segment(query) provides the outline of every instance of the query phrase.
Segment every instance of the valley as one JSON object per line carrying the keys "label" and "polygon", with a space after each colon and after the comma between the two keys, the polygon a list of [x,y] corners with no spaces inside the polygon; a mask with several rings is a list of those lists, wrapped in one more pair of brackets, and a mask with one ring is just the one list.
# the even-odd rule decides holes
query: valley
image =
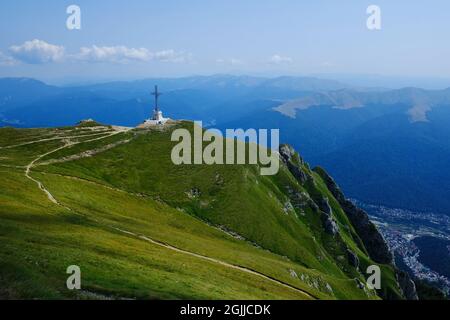
{"label": "valley", "polygon": [[415,212],[399,209],[393,209],[380,206],[369,205],[356,201],[357,205],[363,208],[370,214],[372,219],[380,230],[396,257],[397,266],[408,272],[414,277],[425,281],[438,287],[448,295],[450,292],[450,279],[447,268],[449,266],[450,252],[447,247],[450,243],[450,219],[448,216],[423,212]]}

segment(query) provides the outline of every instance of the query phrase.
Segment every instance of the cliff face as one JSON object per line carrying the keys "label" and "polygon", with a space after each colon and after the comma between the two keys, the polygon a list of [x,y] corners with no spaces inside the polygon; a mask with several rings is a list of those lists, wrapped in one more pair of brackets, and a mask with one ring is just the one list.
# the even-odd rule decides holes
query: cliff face
{"label": "cliff face", "polygon": [[350,201],[346,199],[343,193],[332,178],[320,167],[317,167],[313,170],[320,175],[326,184],[328,188],[344,210],[362,241],[369,255],[375,262],[385,264],[391,264],[393,261],[393,256],[388,247],[384,239],[375,226],[369,219],[368,214],[363,210],[357,207]]}
{"label": "cliff face", "polygon": [[[322,178],[328,189],[344,211],[351,223],[357,234],[361,239],[371,259],[377,263],[388,264],[392,264],[393,258],[384,239],[370,220],[366,212],[357,207],[350,201],[346,199],[343,193],[331,177],[326,173],[324,169],[317,167],[312,170]],[[291,173],[298,181],[302,185],[314,179],[309,173],[307,165],[295,151],[291,146],[285,145],[280,146],[280,154],[283,161]],[[323,213],[322,218],[325,230],[332,234],[336,234],[339,228],[333,219],[332,213],[332,209],[327,198],[318,196],[314,196],[314,202],[318,209]]]}
{"label": "cliff face", "polygon": [[[397,286],[402,292],[403,298],[411,300],[417,299],[417,295],[414,283],[407,274],[396,269],[392,255],[385,240],[376,227],[370,220],[367,213],[348,200],[333,179],[328,175],[324,169],[317,167],[311,171],[307,165],[291,146],[283,144],[280,148],[280,155],[283,162],[292,174],[298,181],[301,185],[315,184],[312,172],[318,175],[325,184],[327,189],[332,195],[344,212],[361,243],[357,243],[362,251],[364,251],[374,263],[391,266],[394,270],[394,278]],[[316,194],[310,192],[312,196],[313,207],[320,212],[322,225],[325,232],[335,237],[338,242],[341,237],[340,232],[340,225],[336,220],[335,214],[330,204],[330,200],[322,194]],[[360,260],[355,252],[347,246],[346,251],[346,258],[349,264],[358,270],[360,266]],[[378,293],[384,298],[394,298],[389,292]]]}
{"label": "cliff face", "polygon": [[396,275],[397,280],[401,289],[402,289],[404,295],[407,300],[419,300],[418,295],[415,284],[407,273],[399,270],[397,270]]}
{"label": "cliff face", "polygon": [[[352,202],[345,198],[344,194],[335,182],[326,172],[323,168],[317,167],[313,170],[319,174],[327,185],[328,188],[344,210],[362,241],[369,255],[375,262],[385,264],[394,264],[393,256],[389,249],[385,240],[376,227],[369,219],[368,214],[363,210],[354,205]],[[407,273],[401,271],[396,268],[396,277],[398,284],[402,291],[405,298],[409,300],[417,300],[418,298],[415,285]]]}

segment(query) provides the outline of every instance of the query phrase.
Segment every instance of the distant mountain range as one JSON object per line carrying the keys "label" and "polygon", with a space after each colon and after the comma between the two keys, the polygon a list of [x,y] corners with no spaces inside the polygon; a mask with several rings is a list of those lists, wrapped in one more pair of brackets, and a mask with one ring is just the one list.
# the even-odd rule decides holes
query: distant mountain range
{"label": "distant mountain range", "polygon": [[304,92],[322,90],[338,90],[347,86],[336,81],[311,78],[280,77],[272,79],[244,76],[226,76],[218,75],[209,77],[191,77],[175,79],[160,78],[126,82],[115,82],[75,87],[60,87],[50,86],[36,80],[23,78],[8,78],[0,79],[0,120],[5,124],[28,127],[63,125],[70,125],[85,117],[93,117],[106,123],[119,123],[125,125],[136,125],[149,115],[153,104],[150,91],[157,83],[164,92],[162,102],[165,112],[175,118],[204,119],[209,122],[217,119],[226,120],[240,116],[244,112],[254,110],[258,105],[251,106],[255,101],[269,99],[294,99]]}
{"label": "distant mountain range", "polygon": [[175,79],[151,79],[128,82],[115,82],[74,87],[55,87],[30,79],[0,79],[0,126],[35,127],[72,125],[83,118],[93,118],[100,122],[134,126],[150,115],[153,104],[150,92],[154,84],[158,84],[164,93],[161,102],[164,113],[171,118],[202,120],[208,125],[220,128],[280,128],[281,140],[291,144],[311,163],[324,166],[336,179],[348,195],[365,202],[414,210],[450,214],[450,187],[447,181],[450,175],[450,90],[425,90],[417,88],[408,88],[393,90],[354,87],[336,81],[313,78],[293,77],[266,78],[242,76],[217,75],[208,77],[191,77]]}
{"label": "distant mountain range", "polygon": [[244,124],[248,127],[265,128],[280,128],[282,139],[294,145],[312,163],[322,165],[329,170],[349,195],[364,202],[421,211],[427,211],[450,214],[450,186],[447,182],[450,176],[450,90],[430,91],[412,88],[398,90],[373,92],[347,89],[337,91],[312,93],[226,124],[223,127],[232,127]]}

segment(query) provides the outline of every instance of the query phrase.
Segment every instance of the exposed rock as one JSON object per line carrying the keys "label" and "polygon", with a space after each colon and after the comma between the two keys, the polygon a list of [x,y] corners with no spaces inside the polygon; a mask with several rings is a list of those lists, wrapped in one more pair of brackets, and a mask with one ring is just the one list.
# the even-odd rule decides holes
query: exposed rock
{"label": "exposed rock", "polygon": [[[339,203],[345,212],[356,232],[361,239],[371,259],[378,263],[387,264],[393,264],[393,256],[389,249],[385,240],[376,227],[370,220],[367,213],[361,209],[355,206],[352,202],[345,198],[344,194],[334,181],[323,169],[318,167],[313,170],[320,175],[335,198]],[[409,275],[396,269],[396,276],[398,284],[403,293],[404,297],[409,300],[417,300],[418,298],[414,282],[410,279]],[[355,254],[347,249],[349,263],[353,265],[359,264],[359,260]],[[363,284],[358,280],[356,280],[359,288],[364,288]]]}
{"label": "exposed rock", "polygon": [[365,289],[365,287],[364,283],[359,280],[360,279],[355,278],[355,280],[356,284],[359,289]]}
{"label": "exposed rock", "polygon": [[224,184],[224,180],[222,176],[218,173],[216,173],[215,178],[215,184],[219,186],[222,186]]}
{"label": "exposed rock", "polygon": [[[233,231],[229,229],[224,226],[220,225],[218,225],[217,228],[236,239],[241,240],[248,241],[245,238],[236,232]],[[209,223],[208,225],[210,225]]]}
{"label": "exposed rock", "polygon": [[357,269],[359,268],[359,264],[360,262],[358,256],[352,251],[351,251],[348,247],[346,251],[347,253],[347,257],[349,264]]}
{"label": "exposed rock", "polygon": [[304,210],[308,207],[312,208],[314,211],[318,211],[319,209],[318,207],[308,194],[304,192],[300,192],[293,189],[289,186],[285,186],[290,200],[291,205],[296,209],[299,209],[301,214],[304,214]]}
{"label": "exposed rock", "polygon": [[330,205],[329,206],[329,202],[328,198],[320,198],[316,203],[321,211],[325,212],[327,215],[331,215],[332,213],[332,209]]}
{"label": "exposed rock", "polygon": [[282,144],[279,149],[279,152],[283,159],[287,162],[292,160],[292,159],[296,153],[295,149],[291,146],[287,144]]}
{"label": "exposed rock", "polygon": [[354,205],[351,201],[347,200],[340,189],[331,177],[321,168],[318,167],[313,170],[320,175],[333,195],[342,207],[353,226],[358,235],[361,239],[371,259],[378,263],[387,264],[391,264],[393,260],[393,256],[389,249],[385,240],[379,232],[374,224],[370,221],[367,213]]}
{"label": "exposed rock", "polygon": [[411,279],[407,273],[399,270],[397,270],[396,275],[398,284],[403,292],[404,297],[408,300],[419,300],[418,295],[417,293],[415,284]]}
{"label": "exposed rock", "polygon": [[284,204],[283,208],[283,212],[286,214],[288,214],[293,211],[295,211],[293,206],[290,201],[286,201]]}
{"label": "exposed rock", "polygon": [[320,198],[314,201],[316,205],[316,207],[320,210],[322,214],[321,219],[325,230],[328,234],[335,235],[339,232],[339,227],[332,214],[332,209],[330,205],[329,204],[328,198],[324,197],[326,198]]}
{"label": "exposed rock", "polygon": [[295,151],[292,146],[286,144],[280,145],[279,151],[282,161],[284,162],[291,173],[299,182],[300,184],[304,184],[307,180],[308,176],[302,169],[301,166],[305,164],[300,157]]}
{"label": "exposed rock", "polygon": [[195,187],[193,188],[187,192],[186,191],[187,196],[191,199],[194,199],[200,197],[201,193],[201,191],[197,188]]}
{"label": "exposed rock", "polygon": [[339,227],[334,219],[331,215],[327,215],[326,213],[322,212],[322,222],[325,230],[328,234],[335,235],[339,232]]}
{"label": "exposed rock", "polygon": [[289,270],[290,276],[294,278],[298,278],[298,276],[296,272],[294,270],[290,269]]}
{"label": "exposed rock", "polygon": [[310,203],[309,201],[308,203],[311,208],[315,211],[319,211],[320,210],[316,203],[311,199]]}

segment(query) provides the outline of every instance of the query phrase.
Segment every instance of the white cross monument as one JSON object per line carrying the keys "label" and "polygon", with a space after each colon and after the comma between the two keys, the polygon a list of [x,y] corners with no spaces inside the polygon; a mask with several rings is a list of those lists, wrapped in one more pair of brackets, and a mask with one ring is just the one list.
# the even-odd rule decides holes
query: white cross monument
{"label": "white cross monument", "polygon": [[141,126],[163,125],[170,119],[168,118],[164,118],[162,112],[159,108],[158,101],[158,99],[161,94],[158,90],[158,86],[156,85],[155,84],[155,88],[152,94],[155,98],[155,106],[154,106],[152,118],[150,119],[145,120],[143,124]]}

